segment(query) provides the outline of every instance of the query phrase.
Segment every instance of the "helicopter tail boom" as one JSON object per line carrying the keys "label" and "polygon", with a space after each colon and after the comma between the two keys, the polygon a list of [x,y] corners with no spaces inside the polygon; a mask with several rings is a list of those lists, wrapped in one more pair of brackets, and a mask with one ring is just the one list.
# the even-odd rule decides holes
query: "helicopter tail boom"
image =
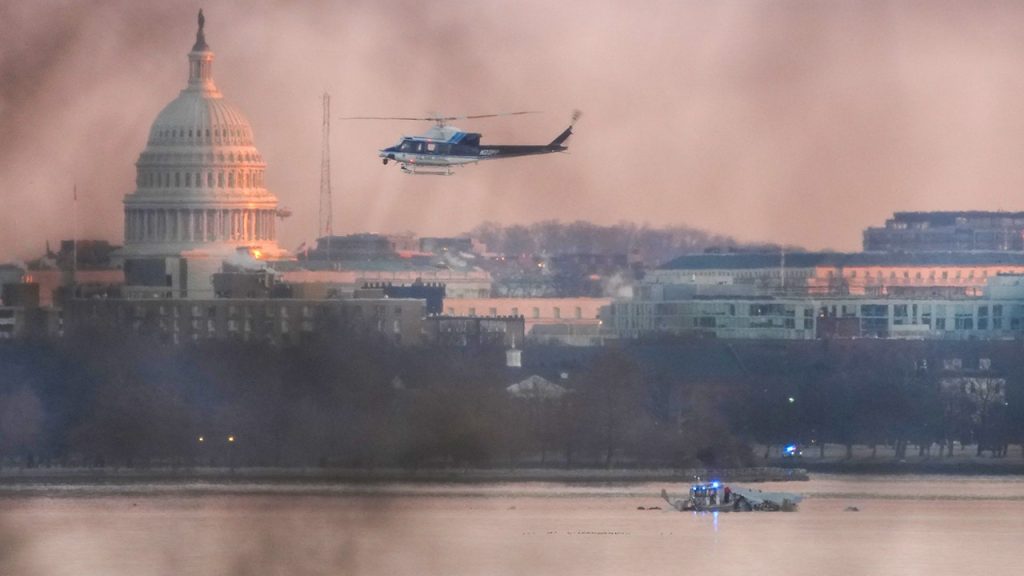
{"label": "helicopter tail boom", "polygon": [[[569,148],[564,144],[573,133],[574,123],[569,125],[566,129],[547,145],[484,145],[480,146],[480,155],[481,159],[492,159],[531,155],[535,155],[566,151]],[[574,114],[574,121],[579,116]]]}

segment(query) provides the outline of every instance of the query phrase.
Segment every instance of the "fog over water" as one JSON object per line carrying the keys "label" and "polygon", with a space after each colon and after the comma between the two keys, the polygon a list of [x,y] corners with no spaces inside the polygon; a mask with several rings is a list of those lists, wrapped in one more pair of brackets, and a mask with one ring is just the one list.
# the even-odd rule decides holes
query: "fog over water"
{"label": "fog over water", "polygon": [[[697,514],[644,508],[667,505],[657,497],[661,484],[563,486],[555,484],[387,485],[374,494],[365,487],[253,485],[141,485],[129,491],[97,486],[3,488],[0,492],[0,574],[23,576],[290,574],[584,575],[603,574],[781,574],[791,575],[930,574],[1018,574],[1018,545],[1024,535],[1024,479],[1017,477],[859,477],[822,475],[801,483],[768,483],[757,487],[801,492],[807,496],[797,513]],[[859,512],[843,511],[857,505]]]}
{"label": "fog over water", "polygon": [[[394,122],[334,122],[335,229],[340,232],[413,230],[425,234],[460,234],[484,220],[526,223],[548,218],[687,224],[744,239],[856,250],[863,226],[880,223],[894,210],[961,209],[1021,209],[1024,186],[1024,33],[1024,5],[1018,2],[896,1],[763,2],[672,0],[629,2],[455,0],[429,3],[407,0],[285,2],[280,0],[210,0],[202,2],[217,84],[251,118],[258,147],[268,163],[268,186],[295,215],[281,227],[282,246],[293,248],[316,233],[320,169],[320,94],[330,90],[336,115],[474,114],[518,110],[544,110],[544,114],[468,124],[492,143],[546,143],[563,129],[573,108],[584,112],[569,155],[513,160],[468,167],[452,178],[407,177],[376,159],[375,150],[426,127]],[[154,117],[185,85],[186,60],[200,3],[47,0],[0,3],[0,187],[6,211],[0,227],[0,260],[39,254],[44,241],[71,236],[71,185],[79,185],[82,235],[119,240],[122,228],[122,197],[134,187],[134,165]]]}

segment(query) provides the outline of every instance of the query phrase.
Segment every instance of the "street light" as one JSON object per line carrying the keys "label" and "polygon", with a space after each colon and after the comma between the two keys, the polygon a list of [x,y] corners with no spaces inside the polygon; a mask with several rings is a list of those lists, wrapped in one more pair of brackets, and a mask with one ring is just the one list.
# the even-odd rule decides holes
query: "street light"
{"label": "street light", "polygon": [[227,448],[228,455],[228,462],[230,471],[234,472],[235,463],[234,460],[234,450],[233,448],[236,438],[234,435],[227,435],[228,449]]}

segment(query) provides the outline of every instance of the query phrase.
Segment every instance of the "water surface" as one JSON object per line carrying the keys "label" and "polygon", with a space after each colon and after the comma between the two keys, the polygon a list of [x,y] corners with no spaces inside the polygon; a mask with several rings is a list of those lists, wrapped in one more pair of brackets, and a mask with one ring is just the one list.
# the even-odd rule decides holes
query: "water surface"
{"label": "water surface", "polygon": [[1020,543],[1024,541],[1024,477],[883,477],[820,475],[807,482],[758,484],[761,489],[798,491],[808,496],[797,513],[697,514],[672,511],[657,496],[663,484],[594,485],[528,484],[434,485],[147,484],[124,486],[53,485],[0,488],[0,574],[13,576],[286,575],[327,574],[380,575],[535,575],[664,574],[907,575],[1021,574]]}

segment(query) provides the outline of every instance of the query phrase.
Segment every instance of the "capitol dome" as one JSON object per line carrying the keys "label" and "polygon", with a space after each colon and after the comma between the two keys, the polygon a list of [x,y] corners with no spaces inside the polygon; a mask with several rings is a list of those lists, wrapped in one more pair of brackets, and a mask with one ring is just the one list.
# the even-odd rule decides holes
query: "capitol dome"
{"label": "capitol dome", "polygon": [[125,255],[152,257],[178,256],[184,254],[229,254],[246,251],[259,257],[278,257],[283,254],[276,244],[276,221],[279,200],[264,187],[265,162],[254,144],[252,128],[241,110],[226,100],[214,84],[212,72],[213,53],[205,42],[203,17],[200,11],[196,41],[189,55],[188,85],[157,116],[151,127],[146,146],[137,160],[136,190],[125,197]]}

